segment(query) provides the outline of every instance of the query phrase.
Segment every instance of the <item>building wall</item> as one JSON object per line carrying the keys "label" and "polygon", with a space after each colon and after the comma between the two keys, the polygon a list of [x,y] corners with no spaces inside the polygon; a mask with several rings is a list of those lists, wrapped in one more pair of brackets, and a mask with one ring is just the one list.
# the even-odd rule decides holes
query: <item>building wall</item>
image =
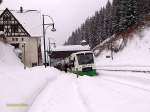
{"label": "building wall", "polygon": [[28,40],[28,42],[26,48],[26,59],[27,65],[33,66],[37,66],[38,64],[38,48],[39,42],[38,38],[34,37],[36,38],[32,37]]}
{"label": "building wall", "polygon": [[7,41],[9,44],[16,45],[22,52],[21,58],[20,56],[22,62],[28,67],[37,66],[39,64],[38,59],[39,61],[38,57],[39,59],[38,54],[38,47],[40,44],[40,37],[7,37]]}

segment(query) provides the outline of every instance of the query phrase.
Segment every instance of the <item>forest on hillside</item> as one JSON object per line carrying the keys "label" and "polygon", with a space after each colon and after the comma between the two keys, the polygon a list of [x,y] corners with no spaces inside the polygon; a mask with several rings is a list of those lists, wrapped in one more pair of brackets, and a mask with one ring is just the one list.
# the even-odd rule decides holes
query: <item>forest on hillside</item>
{"label": "forest on hillside", "polygon": [[73,30],[72,34],[65,43],[65,45],[79,45],[82,40],[86,40],[87,44],[89,44],[91,48],[93,48],[97,45],[104,41],[105,39],[109,38],[113,35],[115,34],[119,34],[127,32],[130,28],[134,26],[134,28],[140,24],[143,20],[145,15],[148,15],[150,11],[150,0],[113,0],[113,2],[112,4],[109,0],[106,5],[106,6],[101,8],[100,10],[95,12],[95,15],[89,18],[87,18],[85,22],[78,28],[74,31]]}

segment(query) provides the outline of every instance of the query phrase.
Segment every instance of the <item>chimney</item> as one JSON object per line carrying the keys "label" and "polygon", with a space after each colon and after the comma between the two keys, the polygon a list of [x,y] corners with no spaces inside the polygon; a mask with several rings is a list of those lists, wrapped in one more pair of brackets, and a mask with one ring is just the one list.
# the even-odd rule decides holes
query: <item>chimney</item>
{"label": "chimney", "polygon": [[20,9],[20,13],[23,13],[23,7],[21,5]]}

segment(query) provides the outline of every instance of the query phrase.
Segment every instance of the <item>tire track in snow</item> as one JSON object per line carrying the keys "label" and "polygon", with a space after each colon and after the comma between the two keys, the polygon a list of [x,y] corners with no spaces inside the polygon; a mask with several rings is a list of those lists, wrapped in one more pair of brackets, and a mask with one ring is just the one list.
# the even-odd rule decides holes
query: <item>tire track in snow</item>
{"label": "tire track in snow", "polygon": [[43,87],[40,87],[37,91],[36,95],[34,96],[33,97],[33,98],[30,104],[29,105],[28,111],[27,112],[29,111],[32,106],[33,106],[34,102],[36,102],[36,100],[40,95],[47,87],[49,84],[55,82],[57,80],[58,76],[54,76],[56,77],[49,78],[42,86]]}
{"label": "tire track in snow", "polygon": [[79,97],[79,98],[84,106],[87,112],[94,112],[91,107],[87,100],[86,96],[82,93],[82,91],[79,86],[79,84],[80,83],[76,82],[74,84],[75,91],[76,90]]}

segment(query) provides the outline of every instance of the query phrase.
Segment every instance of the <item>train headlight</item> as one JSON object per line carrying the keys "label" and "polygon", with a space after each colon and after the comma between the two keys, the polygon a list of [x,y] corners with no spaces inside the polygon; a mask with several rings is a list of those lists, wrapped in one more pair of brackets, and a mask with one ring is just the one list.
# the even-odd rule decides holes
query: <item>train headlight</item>
{"label": "train headlight", "polygon": [[94,65],[91,67],[94,69],[96,69],[96,66]]}
{"label": "train headlight", "polygon": [[82,67],[80,67],[82,66],[78,67],[78,71],[82,71]]}

